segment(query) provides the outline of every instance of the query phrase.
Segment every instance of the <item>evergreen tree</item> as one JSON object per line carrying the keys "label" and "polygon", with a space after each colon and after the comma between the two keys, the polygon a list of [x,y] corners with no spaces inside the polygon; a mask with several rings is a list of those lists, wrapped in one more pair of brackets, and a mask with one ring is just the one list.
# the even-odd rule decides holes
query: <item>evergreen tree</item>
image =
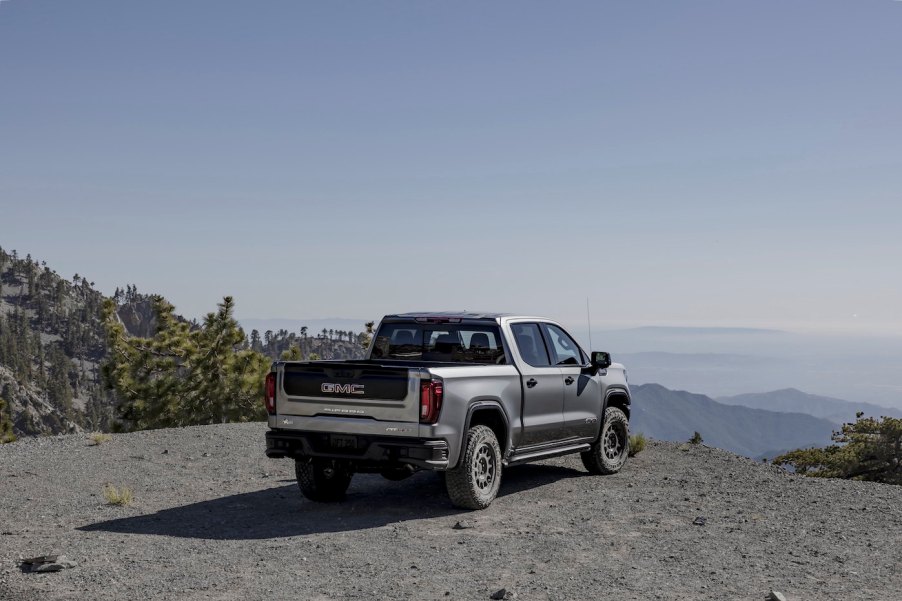
{"label": "evergreen tree", "polygon": [[4,399],[0,397],[0,444],[16,441],[16,438],[12,431],[12,418],[10,413],[10,409]]}
{"label": "evergreen tree", "polygon": [[254,328],[251,333],[249,344],[251,349],[258,352],[263,352],[263,343],[262,343],[259,331]]}
{"label": "evergreen tree", "polygon": [[234,303],[232,297],[225,297],[215,313],[210,313],[196,329],[175,317],[172,305],[160,297],[154,297],[154,305],[157,321],[157,331],[152,338],[128,338],[115,313],[115,303],[109,299],[105,304],[104,317],[109,337],[110,357],[103,367],[104,380],[121,400],[119,411],[127,429],[141,429],[257,420],[265,417],[261,401],[262,384],[270,363],[266,357],[250,349],[242,349],[245,336],[234,317]]}
{"label": "evergreen tree", "polygon": [[824,448],[798,449],[775,458],[773,462],[778,465],[792,465],[799,474],[816,477],[829,477],[873,481],[901,485],[902,481],[902,418],[866,418],[859,412],[855,423],[844,424],[839,432],[834,432],[833,439],[837,444]]}

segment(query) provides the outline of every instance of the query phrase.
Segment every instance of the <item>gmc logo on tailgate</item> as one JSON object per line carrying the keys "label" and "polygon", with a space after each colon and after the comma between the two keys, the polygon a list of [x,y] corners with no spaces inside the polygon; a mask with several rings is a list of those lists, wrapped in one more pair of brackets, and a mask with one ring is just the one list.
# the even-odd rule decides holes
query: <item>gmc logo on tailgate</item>
{"label": "gmc logo on tailgate", "polygon": [[324,393],[345,394],[364,394],[364,385],[352,384],[323,383],[320,390]]}

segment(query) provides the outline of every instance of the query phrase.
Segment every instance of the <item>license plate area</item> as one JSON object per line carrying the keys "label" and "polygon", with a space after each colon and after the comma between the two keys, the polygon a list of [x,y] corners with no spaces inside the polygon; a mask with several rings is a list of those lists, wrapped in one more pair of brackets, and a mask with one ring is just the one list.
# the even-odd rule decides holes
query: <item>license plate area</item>
{"label": "license plate area", "polygon": [[336,449],[341,449],[356,450],[357,446],[357,437],[352,435],[347,435],[331,434],[329,437],[329,443],[331,448]]}

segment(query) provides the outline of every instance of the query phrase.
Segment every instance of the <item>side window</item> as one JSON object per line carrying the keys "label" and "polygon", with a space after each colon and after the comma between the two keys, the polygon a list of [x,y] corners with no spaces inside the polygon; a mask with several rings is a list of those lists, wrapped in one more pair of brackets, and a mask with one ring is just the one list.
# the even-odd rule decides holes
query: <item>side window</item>
{"label": "side window", "polygon": [[583,356],[578,345],[567,333],[557,326],[550,324],[543,324],[544,329],[550,346],[549,350],[552,355],[552,364],[557,365],[583,365]]}
{"label": "side window", "polygon": [[534,323],[519,323],[510,325],[516,344],[521,355],[525,362],[534,367],[542,367],[551,365],[538,325]]}

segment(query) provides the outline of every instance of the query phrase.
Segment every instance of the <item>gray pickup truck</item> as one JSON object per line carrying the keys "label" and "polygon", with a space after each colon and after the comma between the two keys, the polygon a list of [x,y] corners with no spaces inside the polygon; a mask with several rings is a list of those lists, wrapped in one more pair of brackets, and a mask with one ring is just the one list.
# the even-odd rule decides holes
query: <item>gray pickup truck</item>
{"label": "gray pickup truck", "polygon": [[593,475],[619,472],[628,457],[630,397],[624,366],[612,363],[608,353],[594,352],[589,356],[559,324],[540,317],[465,313],[412,313],[386,316],[381,322],[364,359],[347,361],[275,362],[265,381],[265,400],[270,430],[266,433],[267,457],[295,459],[297,481],[304,496],[317,502],[342,499],[355,472],[379,473],[391,480],[400,480],[419,470],[443,471],[451,502],[460,508],[481,509],[490,505],[500,487],[502,467],[578,452],[584,465]]}

